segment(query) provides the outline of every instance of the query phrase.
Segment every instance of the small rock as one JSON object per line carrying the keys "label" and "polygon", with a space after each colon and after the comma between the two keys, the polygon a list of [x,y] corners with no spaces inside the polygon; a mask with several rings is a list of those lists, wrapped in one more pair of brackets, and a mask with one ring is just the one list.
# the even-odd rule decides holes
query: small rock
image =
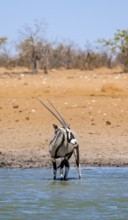
{"label": "small rock", "polygon": [[36,109],[32,109],[31,112],[34,113],[36,112]]}
{"label": "small rock", "polygon": [[28,83],[26,82],[25,81],[24,86],[28,86]]}
{"label": "small rock", "polygon": [[14,105],[13,108],[15,109],[19,108],[19,105]]}
{"label": "small rock", "polygon": [[106,125],[111,125],[111,122],[110,121],[106,121]]}

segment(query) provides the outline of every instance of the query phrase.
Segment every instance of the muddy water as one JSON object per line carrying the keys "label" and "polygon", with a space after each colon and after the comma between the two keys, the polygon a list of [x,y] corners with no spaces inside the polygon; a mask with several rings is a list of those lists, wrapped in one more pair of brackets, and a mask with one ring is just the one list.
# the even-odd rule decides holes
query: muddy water
{"label": "muddy water", "polygon": [[0,219],[15,220],[31,220],[54,219],[58,220],[62,219],[71,220],[77,220],[105,219],[107,220],[128,219],[128,168],[82,168],[82,180],[77,179],[77,172],[73,167],[69,173],[69,179],[66,181],[61,181],[58,179],[55,181],[52,180],[52,169],[0,169]]}

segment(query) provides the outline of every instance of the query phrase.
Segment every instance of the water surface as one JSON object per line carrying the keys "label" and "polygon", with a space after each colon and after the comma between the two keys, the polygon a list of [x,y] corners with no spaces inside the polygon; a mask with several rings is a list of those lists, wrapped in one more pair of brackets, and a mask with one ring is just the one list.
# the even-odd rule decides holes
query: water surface
{"label": "water surface", "polygon": [[119,220],[117,219],[124,220],[128,219],[128,168],[82,168],[82,180],[77,179],[78,175],[76,169],[72,168],[69,173],[69,179],[66,181],[61,181],[58,179],[55,181],[52,180],[52,169],[0,169],[0,219],[3,220],[5,219],[10,220],[43,220],[54,219],[58,220],[62,219],[71,220],[101,220]]}

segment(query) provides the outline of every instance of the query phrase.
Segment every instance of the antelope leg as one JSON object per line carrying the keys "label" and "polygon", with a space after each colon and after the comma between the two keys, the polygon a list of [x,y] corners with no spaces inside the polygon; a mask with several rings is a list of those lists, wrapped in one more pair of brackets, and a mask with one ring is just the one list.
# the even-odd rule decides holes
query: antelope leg
{"label": "antelope leg", "polygon": [[60,175],[62,181],[63,178],[63,172],[64,162],[64,158],[61,162],[60,167]]}
{"label": "antelope leg", "polygon": [[54,181],[56,178],[57,168],[56,164],[56,160],[54,159],[52,160],[53,166],[53,177]]}
{"label": "antelope leg", "polygon": [[74,154],[77,167],[79,176],[79,180],[80,179],[82,178],[81,173],[80,167],[80,163],[79,160],[80,162],[79,153],[79,146],[78,144],[74,150]]}
{"label": "antelope leg", "polygon": [[67,178],[70,166],[69,162],[67,158],[65,158],[64,161],[65,169],[64,180],[68,179]]}

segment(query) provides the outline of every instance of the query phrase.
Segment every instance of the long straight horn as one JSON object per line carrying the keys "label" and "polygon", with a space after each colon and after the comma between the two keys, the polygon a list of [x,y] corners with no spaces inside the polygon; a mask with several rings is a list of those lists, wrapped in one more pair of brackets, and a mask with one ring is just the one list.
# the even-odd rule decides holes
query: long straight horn
{"label": "long straight horn", "polygon": [[50,104],[54,109],[57,113],[65,125],[67,128],[68,126],[68,125],[61,114],[55,107],[50,100],[47,99]]}
{"label": "long straight horn", "polygon": [[58,116],[56,116],[54,112],[51,110],[50,109],[50,108],[45,105],[42,101],[37,98],[38,102],[39,102],[52,114],[60,123],[63,127],[66,127],[66,125],[60,120]]}

